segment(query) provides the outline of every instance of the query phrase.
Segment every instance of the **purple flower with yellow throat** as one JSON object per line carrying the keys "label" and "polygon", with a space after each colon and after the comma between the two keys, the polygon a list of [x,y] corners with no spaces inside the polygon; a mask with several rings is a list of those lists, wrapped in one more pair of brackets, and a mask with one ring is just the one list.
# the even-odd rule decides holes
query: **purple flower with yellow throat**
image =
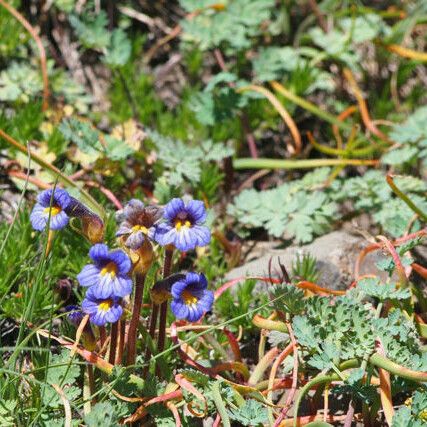
{"label": "purple flower with yellow throat", "polygon": [[89,250],[89,256],[94,262],[85,266],[77,276],[80,286],[89,287],[94,297],[101,299],[117,297],[124,297],[128,295],[132,292],[132,279],[128,276],[132,266],[131,261],[125,252],[120,249],[109,251],[108,246],[104,244],[96,244]]}
{"label": "purple flower with yellow throat", "polygon": [[171,288],[171,292],[173,299],[171,302],[171,310],[178,319],[185,319],[191,322],[199,321],[205,312],[210,311],[214,300],[214,295],[212,291],[207,290],[208,283],[204,274],[199,274],[192,272],[188,272],[185,277],[175,282]]}
{"label": "purple flower with yellow throat", "polygon": [[205,246],[209,244],[211,237],[209,228],[203,225],[206,219],[206,210],[203,202],[198,200],[190,200],[185,204],[183,200],[178,198],[174,198],[165,206],[163,217],[166,221],[158,225],[156,230],[155,239],[162,246],[172,245],[182,251],[192,250],[197,246]]}
{"label": "purple flower with yellow throat", "polygon": [[129,248],[135,250],[139,249],[147,239],[153,239],[156,230],[155,226],[162,216],[163,212],[162,209],[156,206],[145,206],[143,202],[136,199],[131,199],[118,216],[121,221],[119,228],[115,236],[123,237],[125,245]]}
{"label": "purple flower with yellow throat", "polygon": [[66,190],[56,188],[46,190],[40,193],[37,198],[37,202],[34,207],[31,213],[30,218],[33,228],[38,231],[44,230],[49,222],[49,229],[56,230],[64,228],[69,223],[69,216],[66,211],[71,202],[71,198]]}
{"label": "purple flower with yellow throat", "polygon": [[94,294],[94,288],[92,287],[87,290],[86,297],[82,303],[82,310],[85,314],[89,314],[89,318],[90,322],[98,326],[103,326],[107,323],[115,323],[120,319],[123,313],[123,309],[120,302],[120,299],[116,297],[104,298],[97,298]]}

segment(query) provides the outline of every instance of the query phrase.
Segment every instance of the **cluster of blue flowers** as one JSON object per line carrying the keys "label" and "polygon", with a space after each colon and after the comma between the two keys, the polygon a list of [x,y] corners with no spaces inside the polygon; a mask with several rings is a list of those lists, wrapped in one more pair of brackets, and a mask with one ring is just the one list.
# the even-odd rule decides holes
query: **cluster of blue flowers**
{"label": "cluster of blue flowers", "polygon": [[[186,203],[181,199],[175,197],[163,209],[157,206],[145,206],[140,200],[132,199],[118,215],[120,225],[116,235],[127,251],[121,249],[109,250],[108,246],[102,243],[97,243],[90,248],[89,255],[93,262],[85,266],[77,277],[79,284],[88,288],[85,298],[82,303],[82,311],[89,315],[91,323],[100,326],[118,321],[123,313],[123,299],[132,293],[133,282],[131,277],[133,268],[132,261],[126,252],[139,250],[148,243],[153,242],[166,247],[175,248],[181,251],[193,250],[198,246],[207,246],[211,238],[210,229],[204,225],[206,218],[206,210],[202,201],[191,200]],[[173,283],[168,290],[172,296],[171,310],[178,319],[185,319],[192,322],[200,320],[204,313],[211,309],[214,299],[213,292],[207,289],[207,278],[202,274],[190,272]],[[30,217],[34,230],[43,231],[49,225],[49,229],[56,230],[66,227],[71,216],[79,216],[79,212],[87,213],[87,209],[64,190],[56,188],[40,192]]]}

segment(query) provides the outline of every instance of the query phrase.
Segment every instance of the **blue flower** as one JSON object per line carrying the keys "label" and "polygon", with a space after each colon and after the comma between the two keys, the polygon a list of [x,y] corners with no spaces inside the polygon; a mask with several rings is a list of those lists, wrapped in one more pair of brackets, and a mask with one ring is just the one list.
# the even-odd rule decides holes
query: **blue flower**
{"label": "blue flower", "polygon": [[34,207],[31,213],[30,218],[33,228],[38,231],[44,230],[50,218],[49,228],[53,230],[57,230],[65,227],[69,221],[69,217],[66,211],[71,201],[71,198],[67,191],[58,188],[46,190],[40,193],[37,198],[37,202]]}
{"label": "blue flower", "polygon": [[178,319],[185,319],[191,322],[196,322],[202,317],[204,313],[210,310],[213,304],[214,299],[214,295],[212,291],[207,290],[208,283],[204,274],[200,274],[189,272],[184,278],[174,283],[171,288],[171,292],[173,299],[171,303],[171,310]]}
{"label": "blue flower", "polygon": [[69,313],[68,314],[67,317],[70,322],[71,323],[75,326],[78,327],[83,319],[84,315],[79,306],[75,305],[69,305],[65,307],[65,312]]}
{"label": "blue flower", "polygon": [[105,299],[101,298],[97,298],[94,294],[94,288],[92,287],[87,290],[86,297],[82,303],[82,309],[85,314],[89,314],[89,318],[90,322],[98,326],[104,326],[107,322],[114,323],[118,321],[122,315],[123,311],[119,298],[113,297]]}
{"label": "blue flower", "polygon": [[104,244],[96,244],[89,250],[89,255],[95,263],[86,265],[77,276],[80,286],[89,287],[96,298],[105,299],[113,297],[123,297],[132,293],[132,281],[128,274],[132,266],[131,261],[125,252],[119,249],[117,250],[109,251],[108,246]]}
{"label": "blue flower", "polygon": [[156,230],[155,239],[158,243],[164,246],[171,244],[181,251],[193,250],[196,246],[205,246],[209,244],[211,237],[209,228],[203,225],[206,219],[206,211],[203,202],[198,200],[192,200],[185,204],[183,200],[178,198],[174,198],[164,207],[164,218],[167,222],[159,224]]}
{"label": "blue flower", "polygon": [[127,204],[123,210],[118,214],[118,218],[121,222],[119,229],[115,235],[119,237],[123,236],[125,245],[133,250],[137,250],[143,245],[147,238],[152,240],[156,229],[155,225],[162,216],[163,212],[162,209],[156,206],[144,206],[144,203],[136,199],[132,199]]}

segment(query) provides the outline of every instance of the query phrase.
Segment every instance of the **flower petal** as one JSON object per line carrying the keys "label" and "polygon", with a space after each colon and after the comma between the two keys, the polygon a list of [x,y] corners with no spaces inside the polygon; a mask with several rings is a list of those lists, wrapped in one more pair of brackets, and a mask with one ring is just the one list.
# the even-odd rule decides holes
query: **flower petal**
{"label": "flower petal", "polygon": [[188,285],[187,281],[185,280],[179,280],[172,285],[171,289],[171,293],[174,299],[175,298],[180,298],[182,293]]}
{"label": "flower petal", "polygon": [[80,285],[84,287],[88,287],[91,286],[96,285],[99,283],[100,277],[100,271],[98,267],[93,264],[89,264],[85,266],[84,266],[80,273],[77,275],[77,279]]}
{"label": "flower petal", "polygon": [[205,222],[207,213],[203,201],[197,200],[191,200],[187,203],[186,208],[186,210],[192,219],[193,220],[193,224],[201,224]]}
{"label": "flower petal", "polygon": [[120,226],[115,235],[116,235],[116,237],[132,233],[132,228],[128,222],[123,222]]}
{"label": "flower petal", "polygon": [[53,216],[50,217],[50,223],[49,225],[51,230],[58,230],[63,228],[68,225],[69,219],[68,215],[63,211],[62,211],[57,214]]}
{"label": "flower petal", "polygon": [[187,251],[191,250],[195,248],[197,244],[197,237],[192,233],[192,229],[188,227],[184,226],[179,231],[178,229],[173,243],[178,250],[183,251]]}
{"label": "flower petal", "polygon": [[96,264],[101,263],[108,259],[108,246],[104,244],[100,243],[92,246],[89,252],[89,255]]}
{"label": "flower petal", "polygon": [[131,279],[126,276],[116,276],[112,281],[112,287],[113,291],[112,295],[116,297],[121,297],[121,298],[131,294],[132,292],[133,283]]}
{"label": "flower petal", "polygon": [[30,215],[30,219],[33,229],[38,230],[36,231],[41,231],[45,228],[47,223],[47,219],[45,215],[43,215],[44,213],[44,208],[41,204],[37,203],[36,203]]}
{"label": "flower petal", "polygon": [[123,250],[119,249],[117,250],[111,251],[108,256],[109,260],[113,261],[116,265],[118,269],[117,274],[125,274],[129,272],[132,266],[131,261],[127,255]]}
{"label": "flower petal", "polygon": [[95,313],[96,314],[90,315],[90,321],[93,323],[98,326],[104,326],[107,321],[106,316],[106,314],[107,312],[103,310],[99,310]]}
{"label": "flower petal", "polygon": [[121,317],[123,312],[123,308],[118,304],[114,304],[106,313],[105,317],[108,322],[113,323],[117,322],[120,318]]}
{"label": "flower petal", "polygon": [[189,310],[188,306],[180,299],[175,299],[171,301],[171,310],[175,316],[179,319],[184,319],[187,317]]}
{"label": "flower petal", "polygon": [[203,314],[203,310],[196,304],[192,304],[194,305],[189,306],[188,314],[187,316],[187,320],[191,322],[194,322],[199,321]]}
{"label": "flower petal", "polygon": [[198,306],[205,312],[210,311],[212,307],[214,300],[214,294],[213,292],[209,290],[205,290],[202,297],[200,298],[198,302]]}
{"label": "flower petal", "polygon": [[173,221],[180,212],[185,211],[185,205],[182,199],[178,198],[174,198],[165,206],[163,215],[165,219],[171,222],[173,222]]}
{"label": "flower petal", "polygon": [[130,233],[125,242],[126,247],[136,250],[140,248],[143,244],[145,240],[145,234],[140,231],[136,231],[138,232],[134,232]]}
{"label": "flower petal", "polygon": [[82,311],[86,314],[95,314],[98,310],[98,302],[97,304],[96,300],[92,300],[88,298],[85,298],[82,302]]}
{"label": "flower petal", "polygon": [[161,246],[165,246],[174,242],[176,237],[177,231],[175,228],[167,224],[161,224],[160,226],[156,228],[156,231],[154,237],[155,241],[161,245]]}
{"label": "flower petal", "polygon": [[56,188],[54,192],[54,199],[57,205],[63,209],[66,209],[70,203],[71,202],[71,198],[69,194],[66,190]]}
{"label": "flower petal", "polygon": [[196,225],[191,228],[192,232],[195,237],[197,242],[196,245],[199,246],[205,246],[209,244],[211,239],[211,235],[210,230],[207,226]]}

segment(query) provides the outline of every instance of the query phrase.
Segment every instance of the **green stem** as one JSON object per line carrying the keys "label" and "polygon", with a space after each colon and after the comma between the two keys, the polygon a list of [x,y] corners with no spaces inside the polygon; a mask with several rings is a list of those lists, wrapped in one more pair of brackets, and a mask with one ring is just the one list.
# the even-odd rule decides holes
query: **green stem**
{"label": "green stem", "polygon": [[415,371],[402,366],[377,353],[375,353],[369,357],[369,362],[377,367],[382,368],[397,376],[407,379],[419,382],[427,382],[427,372]]}
{"label": "green stem", "polygon": [[277,331],[283,332],[286,333],[288,332],[288,328],[287,328],[285,323],[281,321],[276,321],[269,319],[264,318],[256,314],[252,320],[252,323],[256,326],[262,329]]}
{"label": "green stem", "polygon": [[418,207],[415,204],[411,199],[398,188],[394,182],[393,178],[391,175],[387,175],[386,179],[388,184],[392,190],[396,195],[398,197],[407,204],[407,206],[423,219],[423,220],[427,222],[427,214],[426,214]]}
{"label": "green stem", "polygon": [[[91,389],[91,379],[93,382],[93,366],[89,364],[88,364],[84,374],[83,396],[84,401],[83,408],[84,415],[88,415],[91,411],[91,398],[92,394]],[[91,377],[92,374],[92,379]]]}
{"label": "green stem", "polygon": [[302,98],[288,90],[279,83],[275,81],[271,82],[272,87],[283,96],[290,101],[310,112],[324,120],[344,130],[351,131],[352,127],[351,125],[345,122],[340,120],[333,115],[321,109],[314,104]]}
{"label": "green stem", "polygon": [[[300,391],[296,400],[294,410],[294,427],[297,427],[297,420],[299,408],[303,399],[310,389],[316,385],[329,383],[335,381],[342,379],[335,373],[326,375],[320,375],[314,378],[303,386]],[[343,363],[339,366],[339,370],[341,371],[357,367],[359,363],[357,359],[352,359]]]}
{"label": "green stem", "polygon": [[378,164],[377,160],[347,159],[313,159],[291,160],[260,158],[255,159],[251,158],[241,158],[233,160],[233,165],[234,169],[306,169],[326,166],[349,165],[359,165],[374,166]]}
{"label": "green stem", "polygon": [[220,386],[220,382],[216,381],[212,386],[212,396],[216,407],[221,418],[222,424],[223,427],[230,427],[231,425],[229,417],[223,400],[221,396]]}

